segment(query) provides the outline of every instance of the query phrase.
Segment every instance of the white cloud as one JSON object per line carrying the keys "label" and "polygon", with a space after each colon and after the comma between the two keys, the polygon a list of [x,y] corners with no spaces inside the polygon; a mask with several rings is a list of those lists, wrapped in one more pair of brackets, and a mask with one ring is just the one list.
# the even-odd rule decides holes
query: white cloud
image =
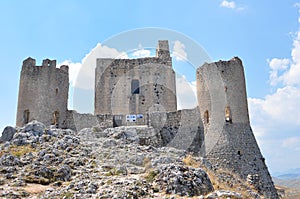
{"label": "white cloud", "polygon": [[140,49],[135,51],[134,51],[132,55],[135,57],[133,58],[137,58],[150,57],[151,51],[150,50]]}
{"label": "white cloud", "polygon": [[231,1],[223,0],[220,5],[222,7],[233,9],[237,8],[236,7],[236,5],[234,1]]}
{"label": "white cloud", "polygon": [[288,68],[288,64],[290,63],[289,59],[281,59],[275,58],[270,61],[268,60],[270,68],[273,70],[284,70]]}
{"label": "white cloud", "polygon": [[71,86],[74,87],[77,79],[78,74],[81,68],[82,63],[73,63],[73,62],[69,60],[66,60],[61,63],[57,65],[60,65],[58,66],[63,65],[68,65],[69,67],[69,79],[70,79],[69,81]]}
{"label": "white cloud", "polygon": [[270,80],[270,84],[273,86],[275,86],[283,80],[282,76],[279,75],[279,73],[286,70],[287,69],[290,62],[290,60],[288,59],[282,59],[274,58],[271,60],[267,60],[271,69],[269,78]]}
{"label": "white cloud", "polygon": [[275,120],[280,121],[287,124],[295,124],[300,125],[300,113],[298,107],[300,100],[300,89],[296,87],[287,86],[282,88],[277,89],[276,93],[266,96],[265,99],[264,103],[263,110],[275,119]]}
{"label": "white cloud", "polygon": [[[272,162],[272,167],[279,170],[286,169],[289,167],[298,167],[300,162],[299,161],[300,141],[299,133],[300,129],[300,109],[299,107],[300,97],[300,28],[297,33],[294,35],[290,58],[275,58],[267,60],[270,68],[269,77],[271,90],[275,91],[260,99],[254,98],[248,98],[250,118],[255,135],[258,135],[258,143],[264,143],[264,145],[261,145],[262,150],[269,154],[270,162]],[[266,145],[265,143],[272,143]]]}
{"label": "white cloud", "polygon": [[300,137],[290,137],[288,138],[283,140],[282,143],[282,147],[283,147],[287,148],[291,150],[300,151]]}
{"label": "white cloud", "polygon": [[196,81],[190,82],[189,83],[184,75],[182,76],[176,75],[176,86],[177,104],[177,109],[187,109],[194,108],[197,106],[196,89]]}
{"label": "white cloud", "polygon": [[187,60],[187,54],[185,50],[185,45],[179,41],[177,39],[174,43],[173,49],[172,56],[173,57],[178,61],[182,61]]}
{"label": "white cloud", "polygon": [[265,100],[253,98],[248,98],[249,111],[249,115],[252,127],[254,131],[255,136],[258,137],[262,137],[266,135],[266,126],[264,125],[262,125],[266,123],[266,118],[270,117],[264,112],[262,107]]}
{"label": "white cloud", "polygon": [[292,58],[290,66],[286,72],[287,73],[283,74],[284,83],[288,85],[295,85],[300,86],[300,47],[300,31],[299,31],[294,39],[292,52],[291,54]]}
{"label": "white cloud", "polygon": [[94,89],[94,80],[96,63],[96,59],[99,58],[128,58],[127,54],[124,52],[120,52],[116,49],[101,45],[102,44],[98,43],[95,48],[94,48],[83,58],[81,63],[74,63],[69,60],[66,60],[59,64],[62,65],[69,65],[69,67],[70,73],[69,71],[71,86],[78,88],[85,89],[89,90]]}
{"label": "white cloud", "polygon": [[299,8],[300,7],[300,3],[295,3],[294,6]]}
{"label": "white cloud", "polygon": [[271,68],[270,75],[270,82],[272,86],[275,86],[279,84],[279,83],[283,83],[284,85],[295,86],[299,87],[300,85],[300,35],[300,31],[295,34],[295,37],[293,43],[293,48],[291,54],[291,59],[284,59],[274,58],[270,60],[268,60],[270,68]]}
{"label": "white cloud", "polygon": [[144,49],[141,44],[139,44],[139,48],[135,50],[132,54],[133,58],[137,58],[150,57],[151,53],[151,51],[149,50]]}
{"label": "white cloud", "polygon": [[269,65],[270,69],[269,77],[271,86],[275,86],[275,92],[264,97],[264,99],[249,99],[250,109],[254,112],[250,114],[254,114],[259,115],[263,117],[267,117],[282,124],[287,124],[300,125],[300,112],[298,107],[300,100],[300,35],[300,29],[295,35],[291,52],[291,58],[274,58],[270,60],[268,59],[267,61]]}
{"label": "white cloud", "polygon": [[242,6],[240,6],[236,5],[235,1],[230,1],[224,0],[220,3],[220,7],[226,8],[238,11],[242,11],[245,10],[246,7]]}
{"label": "white cloud", "polygon": [[251,119],[256,120],[261,120],[256,122],[266,125],[266,122],[271,122],[283,125],[283,124],[296,125],[300,125],[300,113],[298,108],[300,100],[300,89],[296,87],[287,86],[282,88],[277,89],[275,93],[268,95],[263,99],[258,99],[252,98],[248,99],[249,101],[250,115]]}

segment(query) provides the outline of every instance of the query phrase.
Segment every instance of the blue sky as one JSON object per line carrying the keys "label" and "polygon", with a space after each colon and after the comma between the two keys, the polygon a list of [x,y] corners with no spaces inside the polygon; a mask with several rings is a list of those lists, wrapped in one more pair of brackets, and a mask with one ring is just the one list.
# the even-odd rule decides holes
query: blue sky
{"label": "blue sky", "polygon": [[[121,33],[135,29],[154,27],[166,30],[176,31],[203,47],[211,59],[215,61],[228,59],[238,55],[244,62],[251,120],[254,132],[267,163],[272,173],[278,172],[300,167],[300,110],[299,106],[300,96],[300,42],[299,3],[293,0],[277,1],[266,0],[262,1],[254,0],[250,1],[240,0],[231,1],[215,0],[192,1],[188,0],[183,2],[167,1],[108,1],[106,2],[89,0],[85,1],[75,0],[31,0],[25,1],[9,0],[0,2],[0,56],[1,83],[0,114],[0,132],[7,125],[14,125],[16,112],[19,78],[22,61],[30,56],[36,59],[38,64],[45,58],[56,59],[58,63],[68,62],[72,68],[79,67],[86,56],[96,49],[105,49],[105,44],[110,48],[117,48],[108,45],[110,40]],[[189,58],[188,45],[183,42],[186,48],[181,48],[181,53]],[[147,51],[145,47],[149,47],[141,41],[140,46],[136,43],[136,48]],[[179,68],[190,65],[173,59]],[[186,78],[193,87],[193,79],[186,73]],[[121,52],[125,49],[115,49]]]}

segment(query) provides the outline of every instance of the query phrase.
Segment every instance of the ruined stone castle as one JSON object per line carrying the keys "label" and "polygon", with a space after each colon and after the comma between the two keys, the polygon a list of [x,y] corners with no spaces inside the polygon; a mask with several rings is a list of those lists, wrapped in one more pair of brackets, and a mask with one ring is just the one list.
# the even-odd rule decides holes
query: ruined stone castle
{"label": "ruined stone castle", "polygon": [[152,57],[133,59],[105,59],[101,58],[96,60],[94,114],[81,114],[67,108],[69,84],[68,66],[56,67],[56,60],[43,60],[42,66],[37,66],[35,59],[29,58],[23,61],[20,82],[17,115],[17,126],[22,126],[33,120],[37,120],[47,125],[55,125],[61,128],[68,128],[79,131],[84,128],[99,125],[107,127],[145,125],[153,127],[162,138],[164,146],[170,146],[195,152],[206,158],[217,167],[228,169],[236,173],[245,180],[253,178],[259,192],[267,198],[278,198],[271,178],[250,126],[244,72],[242,62],[237,56],[228,61],[220,61],[212,63],[206,63],[196,70],[197,92],[198,106],[193,109],[177,110],[175,73],[172,67],[172,61],[169,49],[168,41],[158,41],[158,46],[156,50],[156,57]]}

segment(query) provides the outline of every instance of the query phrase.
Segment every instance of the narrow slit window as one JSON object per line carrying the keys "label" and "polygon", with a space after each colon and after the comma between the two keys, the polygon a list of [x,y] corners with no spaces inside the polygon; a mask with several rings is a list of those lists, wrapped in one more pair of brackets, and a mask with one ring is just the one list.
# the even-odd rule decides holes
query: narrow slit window
{"label": "narrow slit window", "polygon": [[140,93],[139,86],[139,80],[133,79],[131,83],[131,93],[134,94],[139,94]]}
{"label": "narrow slit window", "polygon": [[205,124],[208,124],[209,122],[209,113],[207,109],[204,114],[204,120]]}
{"label": "narrow slit window", "polygon": [[27,124],[29,122],[30,114],[29,110],[27,110],[29,109],[25,110],[23,114],[24,124]]}

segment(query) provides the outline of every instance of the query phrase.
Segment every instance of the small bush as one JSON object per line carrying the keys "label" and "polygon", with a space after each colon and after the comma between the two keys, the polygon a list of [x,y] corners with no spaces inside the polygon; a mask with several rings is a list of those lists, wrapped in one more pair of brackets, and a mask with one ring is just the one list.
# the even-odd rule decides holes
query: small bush
{"label": "small bush", "polygon": [[73,196],[73,194],[69,192],[65,192],[62,196],[61,198],[64,199],[71,199]]}
{"label": "small bush", "polygon": [[94,126],[92,129],[92,130],[94,133],[99,132],[101,132],[102,129],[98,126]]}
{"label": "small bush", "polygon": [[52,182],[48,179],[43,177],[38,178],[35,176],[29,176],[25,178],[25,182],[28,183],[32,183],[44,185],[48,185]]}
{"label": "small bush", "polygon": [[35,151],[34,147],[33,149],[31,145],[27,145],[19,146],[14,145],[12,146],[11,146],[9,150],[11,154],[11,155],[19,157],[23,156],[28,153],[33,152]]}
{"label": "small bush", "polygon": [[155,178],[158,174],[158,171],[154,170],[152,170],[148,171],[148,172],[145,176],[146,181],[149,182],[153,182]]}
{"label": "small bush", "polygon": [[122,174],[124,173],[122,171],[115,168],[112,168],[109,172],[104,175],[109,176],[118,176]]}
{"label": "small bush", "polygon": [[200,165],[193,157],[192,155],[188,155],[184,158],[182,159],[184,160],[182,160],[185,165],[188,166],[195,167],[199,167]]}

